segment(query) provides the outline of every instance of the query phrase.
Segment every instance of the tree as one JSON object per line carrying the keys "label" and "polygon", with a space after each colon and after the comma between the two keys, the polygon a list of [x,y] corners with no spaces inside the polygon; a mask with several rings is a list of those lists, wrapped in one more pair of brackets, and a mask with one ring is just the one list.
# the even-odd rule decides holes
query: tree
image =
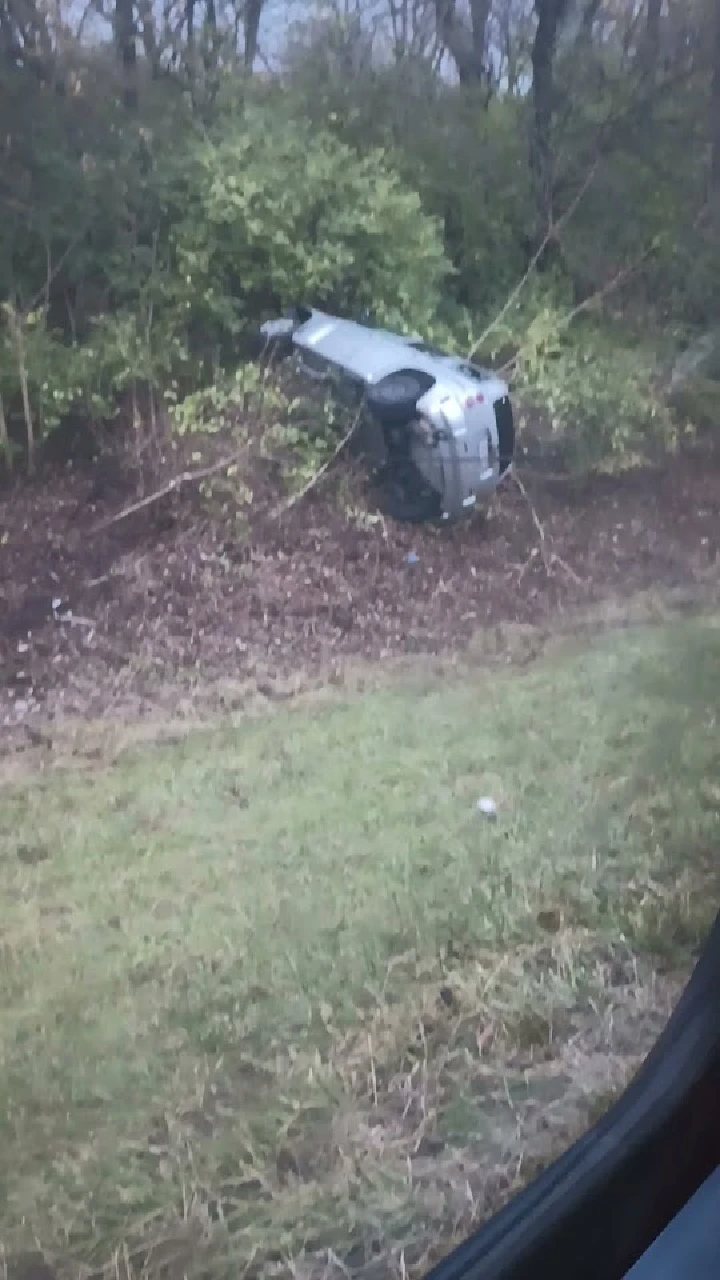
{"label": "tree", "polygon": [[115,0],[114,34],[118,59],[123,75],[123,93],[126,106],[133,109],[137,104],[137,30],[133,0]]}
{"label": "tree", "polygon": [[537,25],[531,58],[533,77],[533,123],[530,158],[541,224],[546,229],[551,225],[553,212],[553,176],[552,123],[554,107],[554,61],[559,32],[569,9],[570,0],[535,0],[535,11],[537,15]]}
{"label": "tree", "polygon": [[486,42],[491,0],[469,0],[470,25],[458,13],[455,0],[435,0],[438,35],[455,63],[460,84],[488,84],[489,74],[486,58]]}
{"label": "tree", "polygon": [[710,203],[716,226],[720,230],[720,0],[715,0],[715,21],[714,44],[712,48],[712,84],[710,108],[710,129],[711,151],[710,176]]}

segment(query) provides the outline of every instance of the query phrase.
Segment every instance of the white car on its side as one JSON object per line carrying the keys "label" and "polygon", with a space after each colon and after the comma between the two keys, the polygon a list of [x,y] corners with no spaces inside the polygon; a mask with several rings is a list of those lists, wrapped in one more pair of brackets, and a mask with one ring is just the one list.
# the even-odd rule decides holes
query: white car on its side
{"label": "white car on its side", "polygon": [[458,519],[486,501],[512,464],[515,440],[513,414],[507,386],[497,375],[460,357],[445,354],[422,341],[301,306],[261,327],[262,338],[293,356],[297,368],[308,377],[327,383],[344,402],[353,401],[363,408],[362,421],[363,444],[379,483],[384,507],[394,518],[413,521]]}

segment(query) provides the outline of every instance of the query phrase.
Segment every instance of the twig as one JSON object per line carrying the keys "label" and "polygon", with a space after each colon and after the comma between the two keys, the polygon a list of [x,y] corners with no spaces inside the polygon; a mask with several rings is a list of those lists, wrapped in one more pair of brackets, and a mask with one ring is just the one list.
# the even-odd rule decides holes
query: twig
{"label": "twig", "polygon": [[[580,314],[588,311],[624,283],[633,273],[637,271],[650,255],[656,246],[655,240],[633,262],[621,268],[604,283],[600,288],[569,311],[558,321],[558,330],[566,329]],[[514,372],[517,365],[520,353],[518,352],[498,370],[499,375],[506,377]]]}
{"label": "twig", "polygon": [[66,613],[56,615],[56,619],[59,623],[86,628],[90,630],[94,630],[97,624],[92,619],[81,616],[75,615],[70,611]]}
{"label": "twig", "polygon": [[27,449],[27,467],[29,475],[33,475],[35,470],[35,433],[31,406],[29,385],[22,328],[16,309],[9,303],[6,307],[6,312],[15,349],[26,433]]}
{"label": "twig", "polygon": [[378,1103],[377,1080],[374,1054],[372,1040],[371,1036],[368,1033],[367,1041],[370,1064],[372,1097],[374,1106],[377,1107]]}
{"label": "twig", "polygon": [[[513,467],[511,474],[513,480],[523,497],[527,505],[539,539],[539,551],[547,577],[552,576],[553,565],[559,566],[576,585],[583,585],[583,581],[565,560],[555,552],[548,549],[546,531],[539,517],[522,481]],[[520,573],[519,580],[523,577],[526,570],[537,549],[534,549]]]}
{"label": "twig", "polygon": [[12,466],[13,462],[12,453],[2,395],[0,393],[0,452],[4,457],[8,471],[12,470]]}
{"label": "twig", "polygon": [[345,1264],[331,1248],[328,1248],[327,1253],[327,1259],[328,1267],[332,1266],[337,1270],[341,1271],[344,1276],[350,1280],[351,1273]]}
{"label": "twig", "polygon": [[95,534],[125,520],[131,516],[189,485],[198,483],[236,464],[244,455],[244,450],[225,457],[209,466],[192,471],[186,471],[174,477],[166,484],[159,489],[131,504],[96,525],[93,531]]}
{"label": "twig", "polygon": [[59,274],[68,258],[78,246],[90,228],[90,223],[83,224],[81,228],[71,240],[63,251],[52,269],[50,259],[50,246],[46,244],[47,268],[47,277],[43,286],[24,309],[26,314],[33,311],[45,298],[47,306],[51,286]]}
{"label": "twig", "polygon": [[612,276],[594,293],[573,308],[561,321],[562,327],[568,327],[578,315],[590,309],[616,289],[641,267],[656,247],[656,243],[654,240],[634,261],[621,268]]}
{"label": "twig", "polygon": [[571,218],[585,195],[596,173],[599,161],[596,159],[586,176],[582,185],[573,200],[558,220],[552,223],[538,248],[532,258],[526,272],[509,295],[500,311],[473,344],[468,354],[468,360],[472,358],[477,351],[484,343],[492,332],[501,322],[522,291],[548,246],[553,241],[557,240],[562,229]]}
{"label": "twig", "polygon": [[[134,502],[95,526],[93,533],[101,532],[187,486],[199,483],[235,465],[247,455],[247,448],[234,452],[205,467],[194,470],[187,470],[176,476],[160,488]],[[258,413],[262,409],[266,386],[272,366],[271,358],[262,381],[262,387],[258,405]],[[335,453],[337,453],[352,433],[348,433],[348,436]],[[269,346],[266,342],[264,352]],[[355,430],[355,422],[351,430]]]}
{"label": "twig", "polygon": [[539,518],[532,502],[522,481],[513,467],[511,474],[513,480],[523,497],[528,507],[531,517],[539,538],[539,548],[543,563],[548,575],[550,571],[546,547],[546,535],[544,526]]}
{"label": "twig", "polygon": [[275,508],[271,514],[272,518],[276,518],[288,512],[308,495],[321,481],[348,444],[356,430],[360,421],[363,406],[361,404],[348,430],[340,441],[330,457],[316,470],[301,490],[291,496]]}

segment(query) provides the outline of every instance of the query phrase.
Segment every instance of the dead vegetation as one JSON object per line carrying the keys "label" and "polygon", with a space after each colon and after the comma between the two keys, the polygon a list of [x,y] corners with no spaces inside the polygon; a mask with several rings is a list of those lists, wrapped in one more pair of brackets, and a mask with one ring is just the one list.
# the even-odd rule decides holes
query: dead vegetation
{"label": "dead vegetation", "polygon": [[281,694],[358,662],[461,651],[478,632],[500,623],[553,629],[559,619],[649,592],[712,596],[717,579],[720,491],[719,457],[705,449],[668,460],[662,467],[581,482],[527,476],[501,490],[488,517],[448,530],[403,528],[382,521],[364,507],[357,477],[331,479],[278,520],[270,518],[274,480],[259,463],[249,521],[239,526],[231,505],[210,508],[194,490],[176,493],[114,525],[114,515],[126,509],[126,487],[113,471],[100,486],[96,468],[70,470],[63,481],[4,493],[0,550],[0,707],[5,743],[16,744],[47,715],[77,714],[94,719],[109,711],[168,711],[169,694],[181,706],[195,688],[219,681]]}

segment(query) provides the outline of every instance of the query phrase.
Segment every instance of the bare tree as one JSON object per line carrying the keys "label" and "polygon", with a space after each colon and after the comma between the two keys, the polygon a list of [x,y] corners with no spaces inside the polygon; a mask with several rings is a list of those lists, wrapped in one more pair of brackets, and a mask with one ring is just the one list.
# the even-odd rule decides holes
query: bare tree
{"label": "bare tree", "polygon": [[461,84],[488,84],[489,78],[486,56],[486,42],[491,0],[469,0],[470,23],[457,12],[456,0],[435,0],[436,20],[439,37],[455,64]]}
{"label": "bare tree", "polygon": [[0,53],[8,62],[27,67],[42,79],[47,78],[53,53],[53,41],[50,22],[42,6],[22,0],[0,0]]}
{"label": "bare tree", "polygon": [[531,50],[533,39],[534,18],[533,0],[496,0],[491,10],[488,41],[489,53],[488,61],[494,65],[496,85],[512,96],[521,90],[521,82],[529,71]]}
{"label": "bare tree", "polygon": [[432,63],[438,51],[440,44],[438,37],[434,0],[387,0],[393,54],[396,64],[410,59]]}

